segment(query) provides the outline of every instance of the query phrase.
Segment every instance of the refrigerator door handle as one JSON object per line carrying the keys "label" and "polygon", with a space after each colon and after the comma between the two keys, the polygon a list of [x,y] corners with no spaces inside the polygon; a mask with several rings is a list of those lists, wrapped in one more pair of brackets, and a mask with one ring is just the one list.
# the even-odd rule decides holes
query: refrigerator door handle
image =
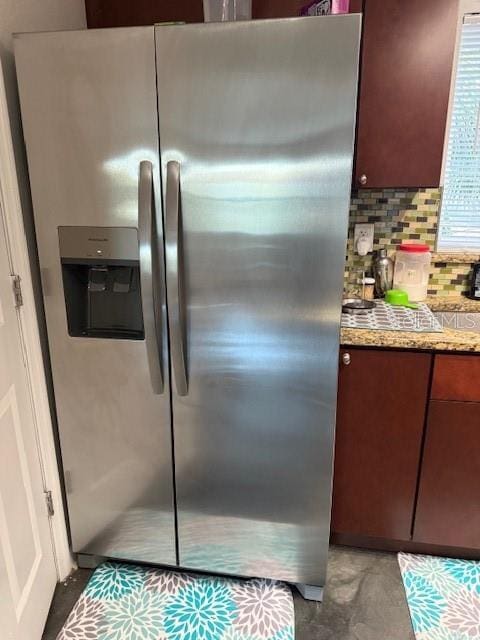
{"label": "refrigerator door handle", "polygon": [[162,394],[164,390],[162,371],[161,323],[161,303],[159,297],[160,290],[158,281],[159,273],[156,239],[156,222],[154,204],[153,169],[151,161],[141,161],[139,168],[138,211],[139,245],[141,292],[144,325],[145,341],[152,388],[155,394]]}
{"label": "refrigerator door handle", "polygon": [[178,396],[187,396],[188,390],[186,355],[185,313],[184,309],[182,285],[182,271],[181,222],[180,207],[181,203],[180,196],[180,164],[175,161],[168,161],[167,166],[166,193],[165,197],[166,207],[166,272],[168,307],[168,315],[171,338],[171,349],[173,370]]}

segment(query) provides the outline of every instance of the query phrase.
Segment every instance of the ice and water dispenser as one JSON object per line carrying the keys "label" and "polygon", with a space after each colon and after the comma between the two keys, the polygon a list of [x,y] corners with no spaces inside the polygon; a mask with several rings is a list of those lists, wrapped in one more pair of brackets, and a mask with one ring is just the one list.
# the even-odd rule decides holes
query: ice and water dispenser
{"label": "ice and water dispenser", "polygon": [[69,336],[140,340],[144,338],[144,333],[140,281],[138,233],[136,228],[98,227],[69,227],[58,227],[61,264]]}

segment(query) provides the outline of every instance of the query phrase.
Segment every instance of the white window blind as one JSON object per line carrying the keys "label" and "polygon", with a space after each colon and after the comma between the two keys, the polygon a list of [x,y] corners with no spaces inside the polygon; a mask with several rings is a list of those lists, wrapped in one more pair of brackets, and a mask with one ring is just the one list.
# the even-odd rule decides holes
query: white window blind
{"label": "white window blind", "polygon": [[480,248],[480,16],[465,16],[460,39],[453,102],[444,171],[444,184],[437,247],[438,251],[471,251],[478,252]]}

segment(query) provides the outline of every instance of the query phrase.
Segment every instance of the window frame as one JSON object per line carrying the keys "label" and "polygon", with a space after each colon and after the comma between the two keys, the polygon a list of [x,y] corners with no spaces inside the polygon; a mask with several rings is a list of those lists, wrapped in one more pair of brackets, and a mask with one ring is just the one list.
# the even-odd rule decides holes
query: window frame
{"label": "window frame", "polygon": [[442,192],[442,197],[440,201],[438,216],[438,226],[435,244],[435,251],[441,254],[470,253],[477,256],[480,252],[480,248],[463,249],[440,246],[440,223],[442,215],[443,197],[443,190],[445,179],[448,151],[448,147],[452,122],[455,89],[459,59],[462,32],[465,16],[478,14],[480,19],[480,0],[459,0],[458,7],[456,35],[453,64],[452,69],[446,127],[444,140],[440,184]]}

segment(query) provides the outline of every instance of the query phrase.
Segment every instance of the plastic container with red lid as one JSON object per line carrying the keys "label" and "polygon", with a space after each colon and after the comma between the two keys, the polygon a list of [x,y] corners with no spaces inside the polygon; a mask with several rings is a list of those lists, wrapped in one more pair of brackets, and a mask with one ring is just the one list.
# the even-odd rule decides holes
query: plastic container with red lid
{"label": "plastic container with red lid", "polygon": [[425,244],[416,244],[404,243],[398,247],[399,252],[400,251],[412,253],[425,253],[430,252],[429,246]]}
{"label": "plastic container with red lid", "polygon": [[403,290],[407,292],[412,302],[419,302],[425,300],[427,296],[432,254],[428,245],[419,243],[404,243],[397,248],[394,273],[394,288]]}

